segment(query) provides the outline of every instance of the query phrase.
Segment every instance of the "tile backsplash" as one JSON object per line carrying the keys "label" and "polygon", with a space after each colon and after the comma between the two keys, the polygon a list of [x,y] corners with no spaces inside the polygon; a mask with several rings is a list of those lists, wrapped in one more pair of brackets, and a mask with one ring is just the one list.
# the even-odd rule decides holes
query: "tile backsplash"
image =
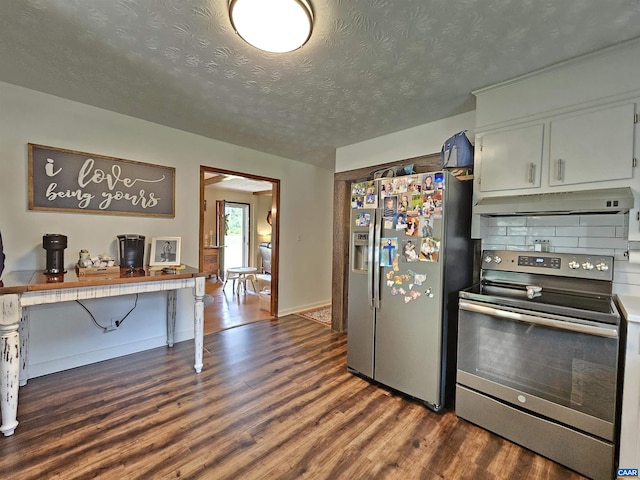
{"label": "tile backsplash", "polygon": [[587,215],[512,216],[492,217],[481,217],[481,227],[482,249],[499,249],[529,251],[535,251],[537,243],[552,252],[603,255],[615,256],[614,275],[614,293],[640,296],[640,265],[629,263],[627,255],[628,245],[628,231],[629,227],[628,214],[591,214]]}

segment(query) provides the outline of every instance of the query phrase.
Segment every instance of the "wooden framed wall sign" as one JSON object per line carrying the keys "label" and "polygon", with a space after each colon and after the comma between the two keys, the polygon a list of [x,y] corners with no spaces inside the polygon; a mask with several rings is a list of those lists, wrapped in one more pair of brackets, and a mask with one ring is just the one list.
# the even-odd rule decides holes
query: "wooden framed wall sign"
{"label": "wooden framed wall sign", "polygon": [[65,211],[125,215],[175,217],[175,168],[33,144],[28,144],[29,210]]}

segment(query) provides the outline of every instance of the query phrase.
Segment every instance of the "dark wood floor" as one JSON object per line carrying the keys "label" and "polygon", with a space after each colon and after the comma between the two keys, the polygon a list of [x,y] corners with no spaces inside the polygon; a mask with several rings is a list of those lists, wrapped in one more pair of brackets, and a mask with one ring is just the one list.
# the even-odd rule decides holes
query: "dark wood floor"
{"label": "dark wood floor", "polygon": [[31,380],[20,392],[19,425],[12,437],[0,438],[0,479],[162,479],[167,478],[214,479],[540,479],[575,480],[583,478],[558,465],[457,418],[453,412],[437,414],[416,403],[375,386],[346,371],[346,337],[316,323],[293,315],[276,320],[263,320],[205,336],[204,372],[193,373],[193,342],[180,342],[170,349],[163,347]]}

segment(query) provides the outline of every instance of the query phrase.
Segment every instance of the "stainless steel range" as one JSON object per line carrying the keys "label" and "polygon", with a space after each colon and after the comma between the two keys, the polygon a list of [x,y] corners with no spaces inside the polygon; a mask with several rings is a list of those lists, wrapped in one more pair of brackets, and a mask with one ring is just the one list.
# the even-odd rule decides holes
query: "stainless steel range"
{"label": "stainless steel range", "polygon": [[612,294],[613,258],[608,256],[506,251],[484,251],[482,260],[481,283],[459,293],[459,319],[456,391],[456,414],[463,418],[594,479],[612,479],[616,454],[618,380],[618,367],[621,321]]}

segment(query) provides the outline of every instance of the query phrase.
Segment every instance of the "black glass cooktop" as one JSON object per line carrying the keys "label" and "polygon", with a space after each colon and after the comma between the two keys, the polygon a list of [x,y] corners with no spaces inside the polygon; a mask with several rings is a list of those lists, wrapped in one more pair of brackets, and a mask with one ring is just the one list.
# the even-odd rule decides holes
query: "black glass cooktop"
{"label": "black glass cooktop", "polygon": [[502,286],[477,284],[460,292],[460,297],[493,304],[502,305],[565,316],[579,319],[595,321],[611,324],[619,324],[619,314],[611,295],[597,294],[576,294],[565,292],[543,290],[534,298],[527,298],[527,292],[525,287],[516,286],[509,288]]}

